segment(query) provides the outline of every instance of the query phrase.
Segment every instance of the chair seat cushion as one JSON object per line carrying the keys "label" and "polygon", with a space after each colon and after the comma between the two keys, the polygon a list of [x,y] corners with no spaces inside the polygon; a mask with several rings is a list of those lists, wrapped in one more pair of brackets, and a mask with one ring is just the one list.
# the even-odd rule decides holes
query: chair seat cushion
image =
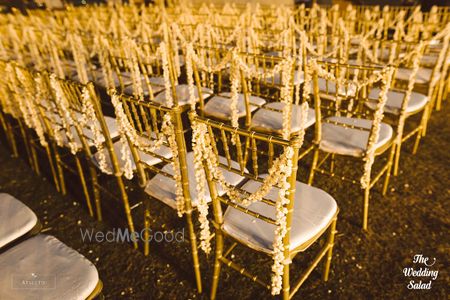
{"label": "chair seat cushion", "polygon": [[33,211],[20,201],[11,195],[4,193],[0,193],[0,248],[15,240],[29,232],[37,224],[38,220]]}
{"label": "chair seat cushion", "polygon": [[[283,121],[282,110],[285,104],[281,102],[273,102],[267,104],[262,108],[257,111],[253,116],[251,124],[251,128],[257,131],[267,132],[274,133],[282,134],[283,130]],[[295,133],[299,131],[302,121],[300,117],[301,115],[301,106],[297,105],[292,105],[291,124],[291,132]],[[312,126],[315,122],[315,113],[314,109],[309,108],[306,123],[306,128]]]}
{"label": "chair seat cushion", "polygon": [[[164,78],[162,77],[152,77],[148,79],[152,90],[153,95],[157,94],[165,89],[164,84]],[[150,95],[150,93],[149,88],[146,82],[145,78],[141,78],[141,83],[144,95],[146,96]],[[133,85],[129,85],[127,86],[126,86],[123,92],[128,95],[133,95],[134,88]]]}
{"label": "chair seat cushion", "polygon": [[[138,150],[138,154],[140,158],[141,162],[142,162],[150,166],[155,165],[163,161],[160,158],[153,156],[142,151]],[[122,170],[124,168],[126,161],[122,156],[121,152],[122,144],[119,140],[113,145],[120,169]],[[162,144],[161,147],[155,150],[154,153],[168,159],[172,158],[172,152],[170,148]],[[105,148],[106,162],[106,166],[108,171],[112,173],[113,168],[111,160],[107,150]],[[99,168],[100,153],[96,152],[92,157],[94,164]],[[136,164],[129,148],[128,144],[126,144],[130,156],[132,169],[135,170],[136,168]],[[155,143],[151,140],[150,145],[152,145]]]}
{"label": "chair seat cushion", "polygon": [[[176,209],[176,195],[175,180],[162,174],[158,174],[150,180],[144,191],[152,197],[161,201],[172,208]],[[192,206],[195,207],[198,201],[198,196],[196,188],[196,184],[194,164],[194,152],[188,152],[186,158],[189,183],[189,190],[191,198]],[[241,176],[229,171],[222,169],[226,181],[232,185],[235,185],[241,182],[245,178]],[[174,174],[172,164],[168,164],[162,168],[162,171],[172,175]],[[206,187],[205,199],[209,202],[211,198],[208,187]],[[226,164],[226,158],[219,156],[219,162]],[[232,168],[240,168],[237,162],[232,161]],[[220,196],[224,194],[223,188],[222,190],[218,184],[218,192]]]}
{"label": "chair seat cushion", "polygon": [[431,67],[435,65],[437,63],[438,59],[438,55],[434,54],[424,54],[421,59],[421,65],[423,65]]}
{"label": "chair seat cushion", "polygon": [[[361,157],[367,149],[367,145],[370,132],[369,131],[372,125],[373,121],[369,120],[355,118],[341,117],[329,117],[327,120],[343,124],[356,126],[369,129],[368,131],[354,128],[345,127],[341,125],[323,122],[322,127],[322,138],[319,145],[320,149],[327,152],[358,157]],[[385,123],[381,123],[379,136],[376,144],[376,149],[380,148],[390,141],[393,135],[393,130],[391,126]]]}
{"label": "chair seat cushion", "polygon": [[[290,233],[290,250],[294,249],[307,242],[323,231],[330,222],[337,211],[337,205],[335,200],[328,194],[322,190],[297,181],[291,232]],[[275,225],[266,222],[249,215],[232,207],[228,207],[225,213],[224,218],[223,230],[233,237],[247,244],[253,249],[269,253],[273,252],[273,243],[274,239]],[[265,203],[261,202],[255,202],[247,208],[268,218],[276,219],[276,208]],[[263,184],[257,181],[251,180],[244,184],[242,188],[250,193],[254,192]],[[264,198],[275,201],[278,197],[278,188],[272,188]]]}
{"label": "chair seat cushion", "polygon": [[[222,120],[231,120],[231,93],[222,93],[218,95],[211,98],[206,104],[204,108],[204,114],[215,117]],[[238,97],[237,105],[238,117],[242,117],[246,115],[246,111],[244,94],[240,93],[239,92]],[[265,100],[259,97],[253,96],[249,96],[250,112],[254,111],[259,107],[265,104],[266,102]]]}
{"label": "chair seat cushion", "polygon": [[[389,90],[387,96],[387,101],[384,110],[386,113],[395,114],[399,114],[403,101],[406,91],[399,91]],[[416,92],[412,92],[406,111],[408,113],[419,111],[426,105],[428,101],[428,97],[426,95]],[[369,94],[369,99],[378,99],[381,90],[378,88],[373,88]],[[366,104],[373,109],[377,106],[372,102]]]}
{"label": "chair seat cushion", "polygon": [[[430,83],[431,77],[433,70],[434,69],[420,67],[416,75],[416,80],[415,82],[419,84],[426,84]],[[397,71],[396,76],[395,76],[397,80],[406,81],[408,81],[412,71],[412,69],[404,68],[398,68]],[[439,72],[438,74],[435,74],[435,80],[437,80],[440,76]]]}
{"label": "chair seat cushion", "polygon": [[[119,135],[116,119],[112,117],[105,116],[104,119],[110,135],[111,139],[117,138]],[[92,131],[87,128],[83,128],[83,133],[86,138],[89,147],[95,146],[94,145],[94,135]],[[75,142],[81,146],[81,141],[79,137],[75,128],[72,128],[72,134],[74,137]],[[68,143],[68,139],[65,135],[63,143],[67,145]],[[104,137],[102,134],[100,141],[103,142],[105,141]],[[79,118],[82,115],[78,115]],[[75,122],[78,120],[74,120]]]}
{"label": "chair seat cushion", "polygon": [[83,256],[74,250],[64,244],[54,237],[42,234],[31,238],[21,243],[5,252],[0,255],[0,299],[46,299],[50,300],[69,299],[84,300],[93,292],[99,280],[98,273],[95,266]]}
{"label": "chair seat cushion", "polygon": [[[273,75],[275,76],[269,76],[265,78],[265,82],[269,83],[267,84],[272,84],[279,85],[283,82],[281,82],[282,77],[280,73],[277,73]],[[293,84],[296,85],[302,84],[304,81],[304,72],[302,71],[295,70],[294,73]],[[262,73],[264,72],[262,68],[260,68],[260,72]]]}
{"label": "chair seat cushion", "polygon": [[[176,93],[178,101],[179,106],[185,105],[189,103],[189,86],[186,84],[176,85]],[[154,101],[163,105],[167,105],[166,102],[166,92],[164,89],[164,91],[158,94],[154,99]],[[207,98],[213,93],[211,89],[206,88],[202,88],[202,95],[203,99]],[[194,95],[197,102],[199,96],[197,87],[195,85],[194,90]]]}

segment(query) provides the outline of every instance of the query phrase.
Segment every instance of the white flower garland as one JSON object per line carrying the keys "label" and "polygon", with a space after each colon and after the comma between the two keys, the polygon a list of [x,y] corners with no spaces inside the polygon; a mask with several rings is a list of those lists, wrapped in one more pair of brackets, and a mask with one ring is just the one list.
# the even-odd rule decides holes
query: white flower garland
{"label": "white flower garland", "polygon": [[[55,100],[65,134],[67,138],[70,151],[74,155],[79,151],[81,147],[79,143],[76,142],[74,137],[72,131],[75,125],[75,123],[72,117],[69,104],[59,83],[56,78],[55,74],[50,75],[50,83],[55,93]],[[62,138],[55,139],[61,143],[57,146],[64,146],[62,142]],[[57,135],[62,133],[58,132]]]}
{"label": "white flower garland", "polygon": [[390,87],[393,68],[389,66],[382,72],[382,80],[381,90],[379,96],[379,100],[376,107],[374,114],[372,126],[371,130],[369,134],[369,138],[365,154],[363,158],[364,162],[364,172],[360,180],[362,188],[365,189],[370,186],[371,170],[375,157],[376,143],[379,137],[381,121],[382,121],[384,114],[384,108],[387,101],[387,94]]}

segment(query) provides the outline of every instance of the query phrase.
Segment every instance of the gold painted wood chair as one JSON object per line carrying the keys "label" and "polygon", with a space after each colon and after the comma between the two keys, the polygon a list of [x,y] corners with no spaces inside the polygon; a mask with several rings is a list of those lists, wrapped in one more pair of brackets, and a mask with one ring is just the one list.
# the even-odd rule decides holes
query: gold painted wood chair
{"label": "gold painted wood chair", "polygon": [[[33,98],[37,92],[33,83],[33,75],[27,69],[19,67],[15,62],[2,62],[1,64],[7,74],[4,83],[6,84],[5,89],[6,94],[4,95],[3,104],[6,112],[9,116],[3,119],[5,129],[10,130],[7,134],[8,139],[11,144],[14,155],[18,153],[14,133],[18,131],[22,139],[29,163],[33,170],[39,175],[40,171],[36,150],[45,149],[51,166],[52,166],[52,159],[49,150],[47,140],[45,136],[42,122],[38,117],[37,107],[35,102],[28,100]],[[11,124],[12,118],[15,122]]]}
{"label": "gold painted wood chair", "polygon": [[[127,140],[132,155],[133,165],[137,171],[140,185],[151,199],[155,199],[162,202],[177,212],[179,216],[185,216],[189,235],[194,272],[198,291],[202,292],[202,286],[196,236],[192,219],[192,215],[198,203],[198,193],[196,189],[196,179],[194,175],[194,161],[192,152],[187,152],[181,115],[183,109],[179,106],[166,107],[154,102],[146,101],[140,101],[132,97],[123,95],[121,96],[113,95],[113,102],[118,120],[124,130],[122,131],[123,139]],[[148,202],[146,202],[145,215],[145,221],[146,234],[150,228],[149,218],[150,214]],[[239,183],[243,178],[231,172],[227,177],[231,182]],[[149,254],[149,239],[145,238],[144,253]]]}
{"label": "gold painted wood chair", "polygon": [[[96,212],[98,220],[102,221],[101,193],[118,200],[122,203],[127,224],[130,232],[134,232],[135,228],[128,196],[125,186],[124,179],[123,162],[117,154],[113,140],[119,138],[119,131],[115,118],[104,116],[101,107],[99,97],[91,81],[86,85],[71,81],[59,79],[52,75],[50,79],[51,86],[55,93],[56,105],[62,120],[62,129],[68,140],[69,149],[73,152],[82,154],[83,161],[87,164],[92,184]],[[112,192],[99,184],[98,175],[98,170],[107,175],[113,176],[117,183],[118,193]],[[82,179],[83,185],[83,189],[87,197],[89,194],[86,181]],[[77,163],[80,175],[82,172],[82,165]],[[139,247],[135,239],[133,242],[135,248]],[[62,166],[70,170],[70,166],[65,164]]]}
{"label": "gold painted wood chair", "polygon": [[[301,145],[301,137],[293,136],[289,141],[276,136],[272,136],[230,126],[223,123],[196,116],[193,120],[193,141],[196,154],[196,172],[200,172],[204,169],[206,178],[198,189],[204,191],[209,190],[212,198],[213,222],[215,237],[215,253],[213,278],[210,297],[215,300],[218,290],[221,267],[227,266],[278,295],[281,291],[283,299],[291,299],[323,257],[325,260],[323,279],[328,281],[338,210],[336,203],[332,197],[323,191],[297,181],[297,169],[298,151]],[[251,273],[247,267],[243,267],[232,260],[232,251],[239,245],[267,255],[274,260],[272,283],[267,283],[264,278]],[[296,255],[306,250],[328,231],[328,238],[317,255],[301,276],[291,285],[290,278],[297,275],[290,270],[292,261]],[[208,251],[209,226],[205,201],[201,201],[202,205],[199,209],[202,230],[201,234],[203,249]],[[230,181],[224,176],[224,172],[233,172],[245,177],[246,181],[238,185]],[[227,249],[223,248],[225,241],[232,241],[232,246]],[[220,155],[225,155],[227,160],[220,159]],[[232,164],[234,158],[239,164]],[[273,151],[261,151],[268,148]],[[250,148],[241,145],[252,145]]]}
{"label": "gold painted wood chair", "polygon": [[[249,93],[247,86],[247,80],[242,69],[239,66],[236,57],[238,54],[236,49],[229,50],[225,48],[216,48],[196,47],[195,52],[191,52],[192,68],[197,90],[201,92],[207,88],[215,93],[206,100],[202,100],[203,97],[200,97],[198,108],[201,115],[211,117],[222,121],[231,122],[235,122],[245,117],[246,126],[249,126],[252,113],[266,103],[264,99]],[[235,108],[233,108],[233,101],[235,101]]]}
{"label": "gold painted wood chair", "polygon": [[[395,135],[391,126],[382,122],[384,108],[386,100],[384,95],[390,87],[392,72],[392,68],[388,67],[384,69],[364,66],[334,64],[325,62],[313,64],[313,90],[316,118],[314,143],[315,149],[308,183],[312,184],[316,173],[328,175],[340,180],[360,186],[364,193],[363,219],[362,226],[365,231],[368,227],[368,210],[370,191],[380,178],[385,175],[383,194],[386,194],[395,151]],[[336,156],[344,160],[348,163],[362,165],[361,170],[363,174],[358,178],[354,179],[348,175],[340,174],[335,165]],[[376,110],[371,110],[364,107],[368,100],[367,96],[377,84],[383,92],[376,101]],[[390,153],[386,162],[373,176],[372,167],[375,159],[385,152]],[[319,83],[319,78],[324,78],[335,89],[328,89],[329,93],[320,90]],[[325,169],[327,160],[330,168]],[[319,160],[320,153],[325,156]],[[347,93],[353,88],[352,95]],[[375,99],[369,100],[372,104]],[[328,70],[334,70],[331,74]],[[352,77],[345,74],[353,74]],[[339,74],[344,74],[341,78]]]}
{"label": "gold painted wood chair", "polygon": [[[424,41],[418,44],[414,43],[400,42],[393,42],[396,53],[390,61],[395,62],[394,69],[394,75],[398,68],[407,68],[411,70],[409,79],[406,86],[402,86],[403,88],[394,87],[395,81],[394,79],[387,93],[387,100],[384,109],[385,116],[384,121],[392,125],[396,132],[396,151],[393,169],[393,174],[395,177],[398,173],[402,144],[407,140],[416,135],[413,150],[414,155],[418,148],[420,140],[428,118],[430,106],[430,95],[424,94],[414,90],[417,75],[420,68],[420,63],[425,45]],[[380,92],[380,88],[373,88],[368,95],[369,99],[378,99]],[[368,102],[366,105],[372,109],[376,108],[376,104]],[[421,113],[418,122],[412,117]],[[412,127],[409,132],[405,132],[405,127]]]}
{"label": "gold painted wood chair", "polygon": [[[302,121],[300,117],[301,113],[300,85],[304,82],[304,73],[302,68],[294,60],[280,57],[256,55],[252,54],[242,54],[239,64],[242,69],[251,70],[251,72],[246,71],[242,71],[245,79],[244,84],[244,93],[248,94],[247,98],[256,97],[264,99],[267,102],[250,117],[247,118],[248,127],[256,131],[273,134],[282,134],[284,126],[283,122],[284,116],[284,110],[289,102],[291,106],[291,114],[288,114],[286,122],[290,123],[290,132],[297,135],[301,128]],[[308,127],[312,126],[315,121],[314,109],[310,109],[307,116],[306,125]]]}

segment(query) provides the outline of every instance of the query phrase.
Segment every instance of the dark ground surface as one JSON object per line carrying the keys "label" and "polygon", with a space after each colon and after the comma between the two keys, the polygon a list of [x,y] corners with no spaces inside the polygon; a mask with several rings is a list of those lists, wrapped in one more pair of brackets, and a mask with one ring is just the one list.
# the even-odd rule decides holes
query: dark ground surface
{"label": "dark ground surface", "polygon": [[[411,155],[411,142],[403,149],[400,175],[391,179],[390,191],[385,198],[380,193],[380,186],[376,186],[372,194],[369,217],[369,232],[365,233],[360,229],[362,210],[362,195],[359,189],[353,186],[342,185],[337,181],[321,177],[314,183],[335,197],[340,208],[340,215],[337,228],[339,232],[337,236],[329,281],[324,283],[321,279],[321,266],[314,271],[296,295],[296,299],[448,299],[450,250],[448,233],[450,228],[449,208],[450,190],[448,184],[450,177],[450,127],[448,123],[450,107],[447,102],[443,111],[433,113],[427,135],[422,141],[417,155]],[[72,189],[68,196],[63,196],[56,191],[50,180],[33,173],[22,155],[19,159],[12,158],[2,138],[0,152],[0,192],[7,192],[15,196],[33,209],[44,225],[44,232],[55,236],[84,255],[96,265],[104,285],[103,293],[106,299],[183,299],[206,298],[210,285],[212,258],[201,255],[202,275],[206,294],[197,295],[191,269],[189,243],[151,243],[151,255],[147,257],[127,244],[83,242],[79,229],[91,229],[105,231],[117,226],[125,226],[112,221],[119,219],[112,213],[107,213],[107,221],[100,223],[89,217],[82,197],[76,192],[80,190],[77,180],[68,178],[68,184]],[[221,274],[218,299],[270,299],[270,293],[230,269],[224,268]],[[432,282],[431,290],[409,290],[407,286],[411,279],[418,282],[421,278],[408,278],[403,275],[403,269],[407,267],[418,269],[425,265],[413,264],[412,259],[415,254],[421,254],[437,261],[430,269],[440,271],[437,279]],[[184,222],[176,217],[172,210],[159,203],[152,203],[152,230],[182,230]],[[245,261],[260,274],[269,276],[270,260],[247,250],[238,249],[233,252],[240,261]],[[311,248],[304,254],[297,255],[291,273],[291,278],[296,278],[300,271],[313,256],[315,248]],[[306,181],[305,166],[301,172],[300,180]],[[104,205],[114,209],[112,202]],[[142,215],[138,208],[134,215]],[[428,282],[429,278],[423,278],[423,282]],[[117,211],[122,210],[117,204]]]}

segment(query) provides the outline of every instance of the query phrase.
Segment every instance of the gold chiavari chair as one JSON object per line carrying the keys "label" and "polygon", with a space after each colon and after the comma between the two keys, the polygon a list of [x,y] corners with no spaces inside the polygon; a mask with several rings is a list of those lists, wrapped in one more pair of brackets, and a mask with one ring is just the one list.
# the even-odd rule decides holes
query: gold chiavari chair
{"label": "gold chiavari chair", "polygon": [[[138,100],[128,96],[120,96],[114,95],[113,99],[118,120],[127,131],[123,133],[128,142],[136,167],[140,185],[144,188],[145,193],[153,199],[159,200],[178,212],[179,216],[185,215],[188,229],[197,288],[201,293],[202,289],[196,237],[192,220],[192,214],[198,203],[198,192],[196,188],[196,179],[194,175],[194,158],[192,152],[187,152],[181,115],[183,107],[177,106],[169,108],[154,102]],[[230,173],[225,176],[236,185],[244,178],[236,174]],[[145,228],[149,229],[149,216],[150,212],[147,201],[146,206],[146,219]],[[149,253],[149,240],[146,238],[145,249],[145,254]],[[223,156],[222,161],[226,160]],[[156,175],[151,177],[152,173]]]}
{"label": "gold chiavari chair", "polygon": [[[247,127],[250,123],[251,117],[251,113],[267,102],[263,98],[251,95],[248,92],[246,79],[244,75],[244,71],[240,69],[235,58],[237,51],[235,48],[233,50],[213,48],[196,47],[196,53],[192,53],[193,74],[197,88],[201,93],[205,88],[214,91],[214,95],[208,99],[206,103],[201,97],[198,105],[201,115],[215,118],[222,121],[235,122],[239,119],[245,117]],[[232,108],[234,100],[236,107]]]}
{"label": "gold chiavari chair", "polygon": [[[54,76],[51,77],[51,85],[55,92],[56,104],[63,118],[63,129],[66,136],[70,139],[68,142],[72,150],[80,150],[84,155],[84,160],[88,166],[92,184],[97,216],[98,220],[102,220],[102,209],[100,201],[100,192],[114,199],[119,198],[123,205],[126,219],[130,232],[135,232],[135,228],[129,200],[124,181],[123,161],[119,159],[113,140],[119,137],[119,132],[116,120],[111,117],[104,116],[102,110],[99,98],[92,83],[85,85],[71,81],[58,79]],[[97,167],[104,174],[113,175],[117,183],[119,196],[99,184]],[[134,248],[138,247],[137,240],[133,240]],[[68,168],[71,166],[64,166]]]}
{"label": "gold chiavari chair", "polygon": [[15,65],[17,66],[14,66],[17,79],[17,84],[19,84],[19,89],[23,92],[21,96],[21,109],[23,113],[28,115],[26,124],[33,132],[29,135],[29,146],[32,154],[36,172],[40,175],[40,170],[38,157],[36,151],[43,149],[48,159],[50,171],[54,181],[55,186],[58,191],[65,192],[65,191],[61,189],[58,179],[59,177],[56,170],[55,163],[51,147],[51,143],[52,131],[41,114],[40,109],[43,101],[47,106],[48,104],[46,99],[49,95],[44,88],[36,78],[42,79],[39,74],[29,69]]}
{"label": "gold chiavari chair", "polygon": [[[242,54],[238,57],[239,61],[238,64],[244,71],[244,76],[248,84],[244,85],[247,97],[258,97],[263,99],[267,102],[253,114],[249,127],[256,131],[274,134],[282,134],[285,126],[284,121],[288,122],[291,134],[297,134],[303,121],[300,117],[301,113],[300,85],[304,82],[304,73],[301,65],[297,64],[294,59],[279,57],[250,54]],[[308,128],[315,123],[314,114],[314,110],[310,108],[306,122]],[[284,111],[288,105],[291,113],[286,115]]]}
{"label": "gold chiavari chair", "polygon": [[[165,86],[170,85],[170,88],[165,89],[154,97],[154,102],[158,103],[165,106],[169,106],[172,101],[175,106],[187,107],[190,103],[192,101],[189,89],[189,83],[185,84],[179,84],[179,74],[177,73],[174,61],[177,57],[173,55],[170,45],[163,42],[160,46],[163,63],[163,70]],[[210,97],[213,93],[212,89],[203,87],[200,89],[193,85],[193,97],[195,102],[197,102],[201,99],[204,100]]]}
{"label": "gold chiavari chair", "polygon": [[123,89],[123,93],[130,95],[132,95],[137,98],[145,98],[153,101],[156,94],[162,91],[166,88],[165,83],[161,58],[158,52],[159,48],[155,49],[153,45],[148,44],[138,45],[134,44],[134,48],[135,52],[130,52],[127,59],[123,64],[128,64],[131,71],[130,73],[131,83]]}
{"label": "gold chiavari chair", "polygon": [[[202,171],[202,162],[212,199],[213,223],[215,234],[215,254],[213,280],[211,290],[211,299],[216,299],[221,269],[223,265],[230,267],[246,277],[272,291],[274,295],[282,292],[283,299],[291,299],[321,259],[326,257],[323,275],[323,279],[328,281],[338,210],[336,203],[332,197],[323,191],[297,181],[297,159],[303,133],[288,140],[277,137],[237,128],[215,121],[196,116],[193,120],[194,134],[193,140],[197,163],[197,172]],[[273,259],[272,273],[272,283],[267,283],[266,279],[251,273],[251,271],[235,262],[232,252],[239,245],[267,255]],[[291,273],[292,261],[296,255],[304,251],[317,241],[328,229],[328,238],[319,253],[296,282],[291,285],[290,277],[295,274]],[[243,184],[238,185],[225,179],[224,172],[233,172],[248,178]],[[230,248],[224,248],[225,241],[232,241]],[[237,158],[238,165],[231,164],[232,158]],[[219,155],[226,155],[227,160],[221,160]],[[209,221],[204,219],[202,229],[207,228],[204,223]],[[209,236],[208,229],[202,235]],[[267,148],[274,151],[260,151]],[[251,148],[241,146],[251,144]],[[201,215],[204,208],[199,208]],[[199,190],[206,188],[201,186]]]}
{"label": "gold chiavari chair", "polygon": [[[392,41],[396,53],[391,60],[394,64],[394,75],[397,68],[406,68],[411,69],[410,77],[407,83],[406,87],[400,88],[391,87],[387,93],[387,98],[384,110],[385,115],[384,122],[390,123],[394,128],[396,132],[396,139],[395,143],[396,151],[394,163],[393,174],[396,176],[398,172],[401,150],[403,142],[416,135],[413,152],[416,153],[428,116],[429,104],[429,96],[415,91],[413,91],[424,48],[424,42],[418,44],[414,43],[400,42]],[[381,90],[377,87],[372,89],[368,95],[369,99],[378,99]],[[419,123],[408,132],[404,132],[406,124],[410,128],[414,123]],[[422,114],[418,122],[414,122],[412,117],[420,113]],[[369,102],[367,104],[370,108],[375,109],[376,105]]]}
{"label": "gold chiavari chair", "polygon": [[[426,42],[425,52],[427,52],[426,48],[430,46],[431,41],[439,41],[442,45],[437,58],[436,64],[431,68],[420,67],[416,74],[415,85],[414,89],[428,96],[429,98],[431,108],[435,107],[436,103],[440,103],[443,97],[444,73],[443,67],[447,62],[450,56],[448,51],[450,38],[450,25],[448,25],[430,41]],[[394,78],[396,85],[407,85],[412,69],[399,67],[396,71]],[[426,135],[426,127],[427,121],[426,119],[422,135]],[[428,110],[429,117],[433,109]]]}
{"label": "gold chiavari chair", "polygon": [[31,136],[39,131],[38,127],[40,124],[34,117],[34,106],[28,105],[27,100],[28,97],[33,97],[32,87],[27,86],[26,88],[22,86],[23,82],[19,76],[16,69],[17,64],[13,62],[1,62],[1,66],[5,72],[6,76],[5,81],[6,87],[6,93],[3,104],[7,108],[6,112],[10,115],[3,120],[6,122],[5,127],[9,130],[9,138],[14,154],[18,154],[15,134],[21,137],[29,163],[32,169],[38,174],[40,173],[37,158],[36,149],[31,146]]}
{"label": "gold chiavari chair", "polygon": [[[83,157],[80,152],[82,151],[83,141],[78,134],[76,128],[80,124],[76,123],[82,118],[82,111],[71,111],[67,96],[56,81],[55,75],[50,76],[45,72],[35,74],[34,81],[39,90],[39,96],[36,102],[40,117],[46,129],[46,133],[52,150],[52,154],[55,158],[58,179],[59,190],[65,195],[67,191],[65,180],[64,170],[67,170],[79,177],[88,210],[91,216],[94,216],[94,210],[92,206],[91,198],[82,166]],[[73,167],[72,158],[75,165],[75,170]],[[99,205],[98,200],[95,204]],[[90,142],[91,147],[94,144]]]}
{"label": "gold chiavari chair", "polygon": [[[313,183],[315,173],[329,175],[343,181],[358,185],[364,190],[363,229],[367,231],[369,198],[371,189],[384,174],[385,176],[383,194],[386,194],[395,150],[395,135],[391,126],[382,122],[384,108],[386,100],[385,94],[390,87],[392,72],[392,67],[381,68],[361,66],[336,64],[325,62],[312,64],[313,72],[313,92],[316,117],[314,142],[315,150],[309,178],[309,184]],[[348,163],[362,164],[362,177],[355,179],[340,173],[335,163],[337,156]],[[376,103],[376,110],[365,108],[370,92],[377,85],[384,92],[380,92],[378,100],[370,99],[371,103]],[[375,159],[385,152],[390,153],[387,161],[375,175],[372,169]],[[335,90],[320,91],[319,77],[333,84]],[[349,89],[354,89],[351,95],[348,94]],[[330,168],[325,169],[327,160]],[[320,153],[325,155],[319,160]],[[340,74],[344,74],[343,78]]]}

